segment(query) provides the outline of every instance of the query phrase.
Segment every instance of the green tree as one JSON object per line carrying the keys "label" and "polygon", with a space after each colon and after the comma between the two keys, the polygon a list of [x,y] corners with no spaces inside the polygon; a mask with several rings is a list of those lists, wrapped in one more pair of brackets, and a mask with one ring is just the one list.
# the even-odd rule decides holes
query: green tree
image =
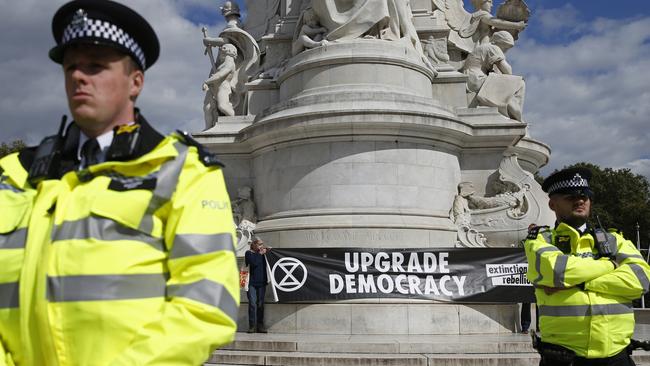
{"label": "green tree", "polygon": [[627,238],[636,244],[636,224],[640,226],[640,241],[645,249],[650,243],[650,183],[646,177],[634,173],[629,169],[622,169],[602,168],[593,164],[581,162],[564,168],[581,167],[589,169],[592,173],[592,178],[590,182],[590,186],[595,196],[593,203],[591,225],[598,226],[597,217],[599,218],[605,228],[615,228],[622,232]]}
{"label": "green tree", "polygon": [[5,143],[4,142],[0,143],[0,158],[5,156],[16,151],[18,151],[26,147],[26,144],[21,140],[15,140],[9,144]]}

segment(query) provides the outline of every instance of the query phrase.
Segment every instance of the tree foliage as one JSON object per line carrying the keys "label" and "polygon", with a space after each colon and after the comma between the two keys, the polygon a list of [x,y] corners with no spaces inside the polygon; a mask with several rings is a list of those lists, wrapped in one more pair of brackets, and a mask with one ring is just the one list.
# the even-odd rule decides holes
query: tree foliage
{"label": "tree foliage", "polygon": [[598,226],[597,216],[605,228],[615,228],[622,232],[626,238],[636,244],[637,238],[637,222],[640,228],[640,239],[644,248],[650,244],[650,183],[645,176],[635,174],[629,169],[622,169],[602,168],[593,164],[581,162],[564,168],[581,167],[589,169],[592,173],[592,178],[590,182],[590,186],[594,193],[591,222],[593,226]]}
{"label": "tree foliage", "polygon": [[26,147],[26,144],[21,140],[16,140],[8,144],[4,142],[0,143],[0,158],[12,153],[16,151],[18,151]]}

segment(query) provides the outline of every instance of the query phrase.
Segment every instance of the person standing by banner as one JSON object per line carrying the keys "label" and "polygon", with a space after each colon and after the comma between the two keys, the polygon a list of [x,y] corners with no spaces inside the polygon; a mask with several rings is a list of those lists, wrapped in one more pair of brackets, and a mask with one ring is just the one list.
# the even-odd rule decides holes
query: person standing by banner
{"label": "person standing by banner", "polygon": [[536,295],[540,318],[541,339],[535,338],[534,344],[541,356],[540,366],[581,365],[601,365],[620,366],[633,365],[630,344],[635,324],[632,301],[647,292],[650,285],[650,267],[633,244],[616,231],[604,231],[600,224],[596,227],[588,226],[587,221],[590,215],[593,193],[588,185],[592,173],[586,168],[571,168],[554,173],[543,182],[542,189],[549,194],[549,206],[555,213],[557,219],[555,229],[537,227],[531,230],[525,244],[525,250],[529,264],[527,276],[536,288]]}
{"label": "person standing by banner", "polygon": [[265,255],[270,248],[265,246],[263,241],[257,237],[251,244],[251,249],[245,253],[245,265],[249,266],[249,280],[247,293],[248,303],[248,310],[249,326],[248,333],[267,333],[264,323],[264,301],[266,293],[266,287],[268,282],[267,267],[267,261]]}

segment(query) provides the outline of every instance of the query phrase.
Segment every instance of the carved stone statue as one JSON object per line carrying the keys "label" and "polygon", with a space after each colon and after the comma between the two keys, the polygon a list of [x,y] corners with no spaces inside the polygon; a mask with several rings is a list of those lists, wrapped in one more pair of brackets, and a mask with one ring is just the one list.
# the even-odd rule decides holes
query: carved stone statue
{"label": "carved stone statue", "polygon": [[308,8],[301,14],[295,31],[293,44],[292,45],[292,55],[296,55],[301,52],[306,48],[313,48],[325,45],[329,42],[325,39],[326,29],[320,25],[319,20],[312,8]]}
{"label": "carved stone statue", "polygon": [[235,74],[236,68],[235,60],[237,56],[237,50],[235,46],[231,44],[223,44],[219,50],[219,64],[215,72],[203,83],[203,90],[206,91],[210,90],[213,101],[205,106],[206,110],[204,111],[206,115],[213,115],[215,105],[222,114],[228,116],[234,116],[235,112],[230,98],[233,88],[232,81]]}
{"label": "carved stone statue", "polygon": [[322,26],[329,31],[325,39],[329,41],[342,41],[360,38],[371,38],[396,41],[402,39],[407,40],[422,57],[423,63],[436,74],[438,73],[425,55],[413,22],[413,17],[409,0],[321,0],[312,2],[312,7]]}
{"label": "carved stone statue", "polygon": [[220,7],[222,14],[225,18],[227,23],[226,27],[240,27],[240,16],[241,18],[239,6],[234,2],[230,1],[226,1],[222,7]]}
{"label": "carved stone statue", "polygon": [[500,193],[493,196],[480,196],[476,194],[473,183],[469,182],[461,182],[458,186],[458,194],[455,198],[452,208],[452,220],[456,223],[465,222],[469,224],[472,210],[481,210],[493,208],[500,208],[504,209],[515,208],[520,208],[524,203],[523,196],[523,192],[520,188],[513,185],[512,186],[500,181],[496,181],[492,184],[499,184]]}
{"label": "carved stone statue", "polygon": [[346,40],[364,37],[391,40],[397,40],[403,37],[417,39],[410,14],[410,9],[407,1],[393,0],[324,0],[312,2],[312,6],[322,25],[331,32],[326,36],[329,41]]}
{"label": "carved stone statue", "polygon": [[458,240],[457,245],[467,247],[485,247],[487,244],[487,240],[484,234],[472,227],[471,218],[471,210],[469,204],[469,198],[475,194],[475,190],[473,184],[470,182],[461,182],[458,186],[458,193],[454,198],[453,204],[450,213],[450,217],[457,227],[457,236]]}
{"label": "carved stone statue", "polygon": [[500,113],[505,116],[523,122],[522,113],[525,94],[525,82],[521,76],[512,75],[512,69],[506,59],[504,52],[514,45],[514,40],[511,34],[505,31],[500,31],[493,34],[489,43],[477,45],[467,58],[462,71],[468,76],[467,89],[470,94],[476,93],[475,97],[478,105],[497,107]]}
{"label": "carved stone statue", "polygon": [[462,0],[432,0],[435,7],[444,13],[448,25],[451,29],[449,42],[467,53],[471,53],[476,45],[489,43],[489,39],[494,31],[505,30],[511,31],[516,40],[518,32],[525,28],[530,14],[527,6],[523,0],[506,0],[497,11],[498,18],[491,15],[493,0],[471,0],[476,11],[469,13],[464,9]]}
{"label": "carved stone statue", "polygon": [[469,225],[470,223],[470,215],[471,215],[469,206],[468,197],[472,196],[475,192],[473,184],[470,182],[461,182],[458,186],[458,194],[454,198],[450,217],[455,224],[462,225],[462,224]]}
{"label": "carved stone statue", "polygon": [[444,39],[435,39],[432,34],[428,39],[420,41],[422,42],[425,56],[427,56],[433,65],[438,65],[443,64],[448,62],[450,58],[447,51],[446,40]]}
{"label": "carved stone statue", "polygon": [[255,232],[256,224],[251,222],[247,220],[242,220],[236,228],[236,232],[238,239],[236,250],[237,257],[243,257],[246,251],[255,237]]}
{"label": "carved stone statue", "polygon": [[252,187],[244,186],[237,189],[237,197],[231,204],[233,211],[233,216],[236,227],[236,231],[238,238],[238,242],[236,250],[237,256],[243,256],[245,252],[255,236],[254,230],[256,229],[257,217],[256,205],[252,196]]}
{"label": "carved stone statue", "polygon": [[[246,90],[245,85],[258,68],[260,53],[259,47],[251,35],[238,27],[239,21],[239,10],[236,5],[228,2],[222,7],[222,12],[230,24],[222,31],[218,37],[208,37],[206,28],[203,28],[203,43],[206,48],[206,53],[210,57],[211,69],[209,78],[204,82],[203,88],[206,92],[204,103],[204,115],[206,128],[211,128],[216,124],[219,115],[232,116],[246,114],[245,102],[244,104]],[[212,47],[219,47],[219,59],[215,60],[212,51]],[[229,22],[234,19],[238,22]]]}
{"label": "carved stone statue", "polygon": [[491,192],[484,196],[476,194],[473,182],[461,182],[458,186],[458,193],[454,199],[449,218],[457,225],[458,246],[471,247],[489,246],[494,247],[515,245],[527,235],[526,228],[532,223],[543,223],[552,222],[554,218],[542,209],[546,204],[546,196],[532,174],[523,170],[519,165],[516,154],[503,157],[499,165],[499,169],[488,178],[486,190]]}
{"label": "carved stone statue", "polygon": [[247,186],[238,188],[238,195],[236,199],[232,202],[233,212],[233,217],[237,226],[244,221],[247,221],[253,223],[257,223],[257,218],[256,205],[253,200],[252,193],[252,188]]}
{"label": "carved stone statue", "polygon": [[478,209],[501,208],[514,208],[519,206],[522,204],[521,199],[516,196],[513,192],[504,192],[504,193],[491,197],[486,197],[474,195],[467,197],[470,209]]}

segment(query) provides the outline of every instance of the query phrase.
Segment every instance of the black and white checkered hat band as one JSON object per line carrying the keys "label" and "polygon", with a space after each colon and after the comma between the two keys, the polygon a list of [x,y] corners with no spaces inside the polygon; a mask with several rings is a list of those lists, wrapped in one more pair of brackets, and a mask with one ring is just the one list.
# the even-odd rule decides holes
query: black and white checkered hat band
{"label": "black and white checkered hat band", "polygon": [[550,194],[557,191],[561,190],[570,189],[589,189],[588,181],[580,176],[578,173],[572,179],[568,180],[559,181],[554,183],[549,187],[548,192]]}
{"label": "black and white checkered hat band", "polygon": [[139,45],[130,35],[120,28],[115,25],[103,20],[88,19],[80,23],[73,22],[66,27],[63,33],[61,44],[65,44],[75,39],[82,38],[98,38],[115,43],[129,50],[136,58],[143,70],[147,67],[144,53]]}

